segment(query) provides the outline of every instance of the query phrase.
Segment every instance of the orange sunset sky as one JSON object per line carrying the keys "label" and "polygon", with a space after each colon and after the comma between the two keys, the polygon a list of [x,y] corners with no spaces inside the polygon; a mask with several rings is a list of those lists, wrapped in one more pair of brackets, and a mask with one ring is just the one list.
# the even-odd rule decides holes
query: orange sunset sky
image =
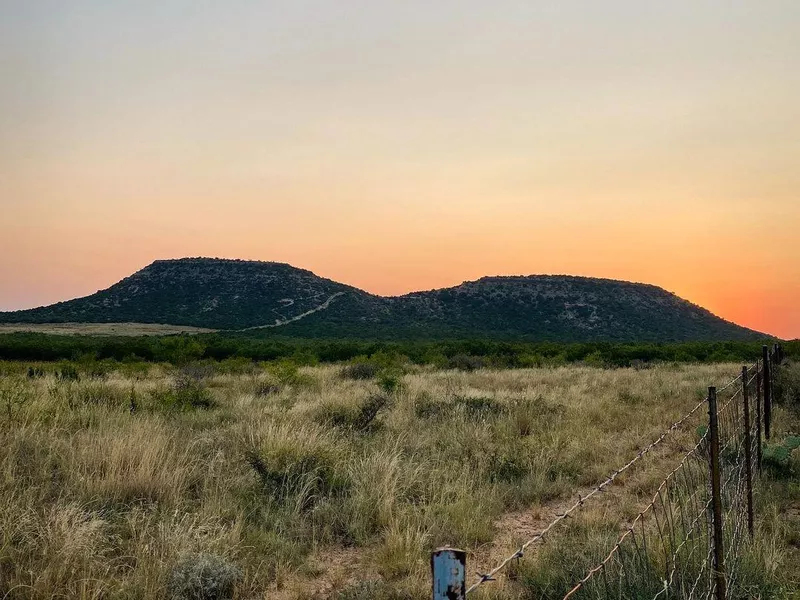
{"label": "orange sunset sky", "polygon": [[163,2],[13,0],[0,2],[0,311],[26,308],[93,293],[161,257],[212,256],[282,261],[384,295],[445,286],[491,274],[564,273],[640,281],[659,285],[738,323],[786,338],[800,337],[800,4],[796,0],[590,1],[240,1],[167,0]]}

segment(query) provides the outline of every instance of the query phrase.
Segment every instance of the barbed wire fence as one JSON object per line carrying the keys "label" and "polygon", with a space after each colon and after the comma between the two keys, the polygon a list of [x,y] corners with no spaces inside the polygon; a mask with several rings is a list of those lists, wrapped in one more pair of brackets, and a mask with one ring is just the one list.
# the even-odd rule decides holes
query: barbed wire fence
{"label": "barbed wire fence", "polygon": [[743,582],[741,575],[743,547],[754,533],[753,486],[760,472],[762,433],[769,439],[774,368],[783,358],[782,349],[777,343],[771,351],[764,345],[761,359],[752,365],[742,367],[741,374],[720,388],[709,387],[707,396],[654,440],[585,495],[581,497],[507,557],[467,586],[466,551],[450,548],[437,549],[431,557],[434,600],[460,600],[492,581],[511,564],[524,557],[532,546],[547,539],[559,525],[612,485],[620,475],[632,467],[705,408],[708,413],[707,425],[697,428],[698,441],[686,452],[675,460],[674,466],[656,488],[650,500],[629,523],[620,524],[618,536],[609,551],[561,594],[548,593],[548,597],[588,600],[607,598],[630,599],[721,599],[741,597]]}

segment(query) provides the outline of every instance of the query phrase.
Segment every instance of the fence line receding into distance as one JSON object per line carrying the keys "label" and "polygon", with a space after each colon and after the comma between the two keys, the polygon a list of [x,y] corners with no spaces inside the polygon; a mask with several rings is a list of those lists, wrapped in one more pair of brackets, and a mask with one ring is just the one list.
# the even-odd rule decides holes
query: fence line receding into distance
{"label": "fence line receding into distance", "polygon": [[579,496],[575,502],[488,572],[479,574],[473,584],[467,586],[466,551],[450,548],[437,549],[431,559],[434,600],[460,600],[492,581],[511,564],[522,558],[530,547],[544,540],[561,523],[614,483],[619,476],[632,467],[705,407],[708,413],[707,425],[698,428],[698,442],[677,460],[675,465],[657,487],[650,500],[629,523],[620,524],[618,535],[605,555],[586,568],[581,577],[563,591],[563,599],[639,598],[666,599],[671,598],[724,600],[741,594],[741,562],[743,546],[754,533],[753,490],[761,465],[762,429],[767,440],[771,436],[772,392],[775,368],[783,358],[782,348],[777,344],[771,349],[764,346],[762,358],[753,365],[743,367],[741,374],[719,389],[710,386],[705,398],[583,497]]}

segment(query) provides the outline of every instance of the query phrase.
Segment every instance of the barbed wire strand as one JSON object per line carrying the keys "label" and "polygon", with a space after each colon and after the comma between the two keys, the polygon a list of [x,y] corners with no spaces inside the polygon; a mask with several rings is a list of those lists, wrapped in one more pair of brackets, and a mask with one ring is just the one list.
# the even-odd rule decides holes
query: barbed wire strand
{"label": "barbed wire strand", "polygon": [[[705,516],[712,503],[711,498],[705,504],[702,509],[695,517],[688,528],[688,532],[684,538],[674,551],[670,559],[672,566],[668,580],[665,581],[665,587],[656,594],[652,599],[655,600],[664,593],[667,593],[674,580],[674,576],[677,570],[677,558],[682,548],[688,543],[695,531],[698,523],[701,517]],[[690,554],[694,552],[694,547]]]}
{"label": "barbed wire strand", "polygon": [[697,577],[691,588],[689,593],[688,600],[693,600],[695,592],[704,573],[706,573],[706,568],[708,567],[713,555],[713,544],[709,543],[709,550],[703,562],[700,567]]}
{"label": "barbed wire strand", "polygon": [[[563,598],[567,600],[579,590],[597,573],[601,571],[607,592],[610,587],[606,571],[611,560],[618,555],[623,544],[630,536],[641,560],[642,551],[637,543],[635,529],[638,523],[642,525],[641,538],[645,557],[648,553],[644,518],[651,512],[663,550],[668,554],[665,565],[664,587],[655,595],[654,600],[669,592],[675,581],[680,553],[694,536],[703,515],[708,515],[711,498],[701,505],[697,501],[697,496],[703,491],[708,492],[708,485],[698,485],[692,472],[686,465],[691,457],[698,456],[708,440],[707,429],[696,445],[685,454],[680,462],[659,485],[651,501],[636,517],[604,559],[589,571]],[[728,577],[732,589],[736,579],[745,512],[743,496],[744,474],[743,443],[740,434],[743,417],[737,401],[760,373],[759,360],[746,371],[754,370],[751,378],[737,376],[716,390],[718,394],[739,382],[740,385],[722,405],[718,413],[721,437],[725,442],[720,449],[720,455],[724,455],[731,446],[736,446],[735,459],[728,475],[722,486],[729,507],[723,516],[724,523],[733,534],[724,559],[728,566]],[[652,450],[696,413],[709,400],[705,398],[663,432],[659,437],[642,449],[627,463],[614,472],[585,496],[578,495],[578,500],[510,555],[468,588],[465,593],[469,594],[485,583],[494,580],[494,576],[514,560],[522,558],[529,547],[546,536],[559,523],[583,506],[585,502],[602,491]],[[700,581],[707,570],[714,550],[707,517],[705,537],[710,550],[699,566],[697,576],[689,592],[689,598],[693,598]],[[674,497],[668,488],[674,477],[676,486],[679,471],[687,489],[695,488],[692,494],[675,493],[679,507],[673,510]],[[695,513],[687,527],[684,503],[703,507]],[[717,587],[710,570],[708,575],[709,591],[702,597],[709,598]],[[676,545],[676,527],[682,528],[685,537]],[[620,576],[627,581],[626,569],[620,563]],[[691,558],[697,547],[693,546],[686,558]],[[660,520],[657,507],[658,503],[663,513]],[[735,478],[737,483],[732,491],[730,485]],[[681,519],[679,524],[675,518],[676,511]],[[752,445],[756,443],[754,435]]]}
{"label": "barbed wire strand", "polygon": [[[659,487],[650,504],[642,510],[627,531],[623,534],[603,561],[591,569],[587,573],[563,598],[567,600],[579,590],[597,573],[604,570],[610,561],[619,551],[624,542],[634,531],[636,524],[643,521],[646,514],[652,510],[659,535],[665,548],[664,534],[655,509],[658,499],[664,507],[662,491],[670,479],[705,442],[708,431],[691,451],[686,454],[680,464],[667,477]],[[727,518],[738,507],[734,528],[734,541],[741,536],[741,505],[743,474],[742,447],[740,444],[736,453],[737,458],[735,468],[731,470],[722,487],[727,489],[736,477],[736,489],[731,507],[727,512]],[[733,410],[726,411],[743,392],[745,385],[744,381],[742,387],[734,393],[722,406],[723,424],[727,415],[728,423],[725,424],[728,440],[720,450],[721,455],[733,444],[737,444],[740,440],[737,434],[742,417],[738,409],[738,403],[733,404]],[[697,514],[684,541],[672,552],[673,561],[690,538],[698,519],[709,505],[710,499],[706,504],[705,509]],[[673,564],[673,569],[665,580],[665,587],[655,597],[667,592],[672,584],[677,565]],[[738,545],[729,547],[728,554],[738,550]],[[700,577],[705,566],[701,565]],[[671,505],[667,505],[666,511],[671,509]]]}
{"label": "barbed wire strand", "polygon": [[[465,595],[469,594],[486,582],[494,580],[494,576],[514,560],[522,558],[528,547],[542,539],[559,523],[567,518],[574,512],[583,506],[584,502],[601,493],[604,489],[615,481],[617,477],[627,470],[661,443],[671,433],[676,430],[699,410],[703,406],[708,402],[706,397],[692,409],[662,433],[659,437],[637,453],[629,462],[617,469],[601,483],[593,489],[584,497],[578,496],[578,500],[563,513],[559,515],[542,530],[520,546],[517,550],[485,574],[479,574],[479,579],[466,590]],[[704,435],[692,451],[698,448],[707,435]]]}
{"label": "barbed wire strand", "polygon": [[706,432],[701,439],[690,451],[686,453],[681,461],[666,477],[658,487],[650,503],[639,513],[630,526],[617,541],[612,549],[603,561],[588,571],[586,575],[563,597],[563,600],[567,600],[585,585],[593,575],[604,568],[619,550],[624,541],[632,534],[636,524],[643,520],[646,514],[654,509],[657,500],[661,492],[670,481],[675,474],[683,467],[687,460],[699,450],[707,438],[709,432]]}

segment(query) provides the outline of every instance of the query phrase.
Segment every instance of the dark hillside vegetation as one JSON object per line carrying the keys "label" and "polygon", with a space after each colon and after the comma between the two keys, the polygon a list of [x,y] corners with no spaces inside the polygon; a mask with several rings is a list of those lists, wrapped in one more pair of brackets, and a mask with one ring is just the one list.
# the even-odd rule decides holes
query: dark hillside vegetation
{"label": "dark hillside vegetation", "polygon": [[719,318],[708,311],[656,286],[604,279],[554,275],[487,277],[450,288],[419,292],[397,297],[380,297],[285,264],[264,262],[198,258],[158,261],[105,290],[86,297],[28,310],[0,314],[0,323],[137,323],[191,326],[230,331],[248,330],[265,338],[280,337],[382,340],[427,340],[472,338],[540,342],[657,342],[755,340],[763,335]]}
{"label": "dark hillside vegetation", "polygon": [[188,325],[205,322],[204,328],[237,329],[283,322],[318,306],[335,294],[359,290],[317,276],[310,272],[280,263],[196,258],[158,261],[113,285],[90,296],[35,309],[0,314],[0,322],[39,323],[56,323],[61,322],[94,323],[131,322]]}

